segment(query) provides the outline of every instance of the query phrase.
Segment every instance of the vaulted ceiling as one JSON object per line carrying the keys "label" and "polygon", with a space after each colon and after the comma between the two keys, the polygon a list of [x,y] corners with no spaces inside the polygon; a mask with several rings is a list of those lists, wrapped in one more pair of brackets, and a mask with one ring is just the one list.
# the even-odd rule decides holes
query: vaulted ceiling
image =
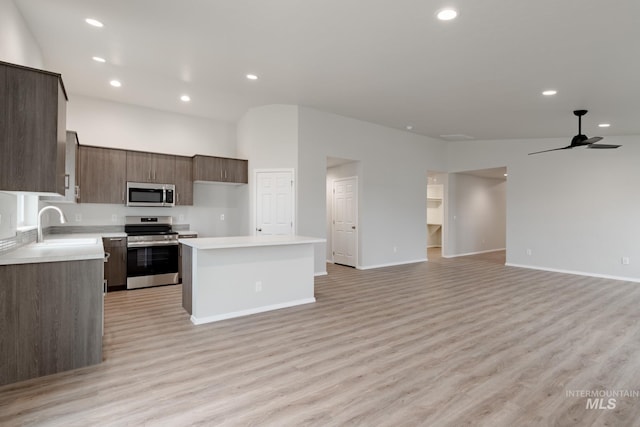
{"label": "vaulted ceiling", "polygon": [[[572,109],[590,109],[583,122],[583,132],[593,136],[640,134],[640,49],[640,0],[547,0],[525,1],[503,0],[210,0],[14,0],[43,51],[46,68],[62,74],[69,93],[234,122],[251,107],[276,103],[299,104],[388,126],[438,138],[444,135],[457,135],[448,139],[484,139],[570,137],[578,132]],[[460,12],[456,20],[444,22],[434,16],[443,6],[452,6]],[[105,26],[98,29],[85,23],[86,18],[99,19]],[[558,90],[555,96],[546,97],[540,93],[548,88]],[[111,79],[121,80],[121,88],[110,87]],[[178,100],[183,93],[192,97],[189,103]],[[106,63],[93,62],[92,56],[104,57]],[[250,73],[259,77],[252,81],[244,77]],[[597,128],[603,122],[612,124],[609,128]]]}

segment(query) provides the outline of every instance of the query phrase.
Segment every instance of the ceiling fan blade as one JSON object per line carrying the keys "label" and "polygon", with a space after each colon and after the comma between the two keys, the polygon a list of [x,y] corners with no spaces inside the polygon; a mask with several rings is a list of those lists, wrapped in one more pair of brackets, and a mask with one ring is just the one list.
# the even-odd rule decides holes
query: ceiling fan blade
{"label": "ceiling fan blade", "polygon": [[564,147],[558,148],[546,150],[530,153],[528,154],[530,155],[542,153],[546,152],[562,150],[569,149],[573,148],[573,146],[568,146]]}
{"label": "ceiling fan blade", "polygon": [[604,144],[597,144],[593,143],[588,146],[588,148],[593,149],[614,149],[619,147],[622,145]]}
{"label": "ceiling fan blade", "polygon": [[599,137],[593,137],[589,138],[582,142],[586,145],[595,143],[603,139],[603,137]]}

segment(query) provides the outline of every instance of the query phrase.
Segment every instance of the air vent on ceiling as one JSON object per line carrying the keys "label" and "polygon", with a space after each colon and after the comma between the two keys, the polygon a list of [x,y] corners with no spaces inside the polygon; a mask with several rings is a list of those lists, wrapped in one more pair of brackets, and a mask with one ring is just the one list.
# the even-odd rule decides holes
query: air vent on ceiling
{"label": "air vent on ceiling", "polygon": [[447,141],[466,141],[475,139],[474,137],[462,134],[449,134],[445,135],[440,135],[441,138]]}

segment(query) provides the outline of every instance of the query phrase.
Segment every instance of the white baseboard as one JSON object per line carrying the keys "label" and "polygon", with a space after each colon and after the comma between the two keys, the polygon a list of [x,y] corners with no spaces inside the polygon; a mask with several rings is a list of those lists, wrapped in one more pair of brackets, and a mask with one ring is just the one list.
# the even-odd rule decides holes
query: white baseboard
{"label": "white baseboard", "polygon": [[359,270],[366,270],[387,267],[396,266],[410,264],[425,262],[427,261],[427,258],[423,258],[421,259],[413,260],[394,263],[389,263],[376,265],[366,266],[361,266],[355,267]]}
{"label": "white baseboard", "polygon": [[325,272],[316,272],[314,273],[314,277],[323,276],[324,276],[328,275],[327,271],[323,271]]}
{"label": "white baseboard", "polygon": [[585,272],[569,270],[551,268],[519,264],[509,263],[505,263],[506,266],[544,271],[560,273],[567,274],[578,275],[587,277],[591,277],[609,279],[614,280],[631,282],[640,283],[640,278],[636,278],[616,276],[601,274]]}
{"label": "white baseboard", "polygon": [[475,255],[494,252],[503,251],[507,250],[505,249],[507,248],[501,248],[497,249],[493,249],[481,251],[465,253],[461,254],[447,255],[448,256],[442,255],[443,258],[453,258],[466,256]]}
{"label": "white baseboard", "polygon": [[250,309],[227,313],[219,315],[205,317],[203,318],[197,318],[192,315],[190,319],[193,324],[197,325],[219,321],[239,317],[285,308],[317,302],[315,298],[308,298],[306,299],[298,300],[266,306],[258,307]]}

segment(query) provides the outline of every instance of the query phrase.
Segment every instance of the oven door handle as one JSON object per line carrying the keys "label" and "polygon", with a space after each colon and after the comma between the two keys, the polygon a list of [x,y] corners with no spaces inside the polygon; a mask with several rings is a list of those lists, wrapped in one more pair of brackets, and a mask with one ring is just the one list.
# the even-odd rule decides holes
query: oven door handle
{"label": "oven door handle", "polygon": [[147,241],[145,242],[128,242],[127,245],[128,248],[155,247],[160,246],[177,246],[179,243],[176,241]]}

